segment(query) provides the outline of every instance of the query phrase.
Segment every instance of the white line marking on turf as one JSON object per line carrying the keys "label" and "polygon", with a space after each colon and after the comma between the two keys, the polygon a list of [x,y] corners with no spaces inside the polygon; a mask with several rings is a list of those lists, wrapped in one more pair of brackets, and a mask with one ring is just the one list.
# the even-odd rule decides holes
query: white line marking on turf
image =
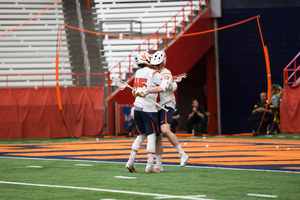
{"label": "white line marking on turf", "polygon": [[277,198],[277,196],[276,195],[272,195],[260,194],[246,194],[249,196],[264,197],[273,198]]}
{"label": "white line marking on turf", "polygon": [[137,179],[137,177],[133,177],[119,176],[113,176],[116,178],[131,179]]}
{"label": "white line marking on turf", "polygon": [[[190,195],[185,197],[189,197],[198,199],[198,197],[206,197],[206,195]],[[153,197],[156,199],[166,199],[170,197],[168,197]]]}
{"label": "white line marking on turf", "polygon": [[25,167],[34,168],[44,168],[41,166],[27,166]]}
{"label": "white line marking on turf", "polygon": [[[185,168],[189,167],[196,168],[207,168],[216,169],[233,170],[237,170],[254,171],[269,172],[273,172],[290,173],[300,173],[299,171],[294,171],[276,170],[271,170],[253,169],[233,168],[219,167],[201,166],[190,166],[186,165]],[[40,158],[22,157],[14,157],[4,156],[0,156],[0,158],[20,159],[25,159],[42,160],[56,160],[78,162],[87,162],[104,163],[116,163],[120,164],[121,163],[123,164],[124,162],[120,162],[102,161],[85,160],[71,159],[73,160],[67,159],[56,159]],[[144,163],[138,163],[136,164],[147,165]],[[167,165],[167,164],[164,166],[177,166],[175,165]]]}
{"label": "white line marking on turf", "polygon": [[116,199],[100,199],[103,200],[118,200]]}
{"label": "white line marking on turf", "polygon": [[80,166],[92,166],[94,165],[88,164],[75,164],[73,165]]}
{"label": "white line marking on turf", "polygon": [[214,200],[212,199],[206,199],[200,198],[193,196],[185,196],[169,195],[163,194],[147,193],[130,191],[118,190],[105,189],[97,188],[80,187],[68,186],[54,185],[40,184],[24,183],[16,182],[0,181],[0,184],[9,184],[16,185],[35,186],[43,187],[58,188],[72,189],[85,190],[95,191],[108,192],[116,193],[131,194],[147,196],[152,196],[162,198],[176,198],[180,199],[199,200]]}

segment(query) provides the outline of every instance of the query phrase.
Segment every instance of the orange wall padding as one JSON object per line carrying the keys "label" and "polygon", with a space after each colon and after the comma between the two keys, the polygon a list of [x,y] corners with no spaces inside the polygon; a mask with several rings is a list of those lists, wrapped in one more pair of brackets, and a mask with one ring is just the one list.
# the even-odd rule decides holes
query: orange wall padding
{"label": "orange wall padding", "polygon": [[285,85],[284,88],[282,101],[281,120],[281,125],[280,129],[282,133],[289,133],[300,134],[300,85],[295,87],[289,85]]}
{"label": "orange wall padding", "polygon": [[[26,89],[7,89],[0,90],[0,139],[14,139],[37,138],[56,138],[69,137],[63,122],[58,105],[56,92],[55,88],[40,88],[36,90],[31,88]],[[101,87],[89,88],[85,87],[83,88],[61,88],[61,95],[63,110],[67,120],[70,129],[75,137],[90,136],[105,135],[104,115],[103,88]]]}

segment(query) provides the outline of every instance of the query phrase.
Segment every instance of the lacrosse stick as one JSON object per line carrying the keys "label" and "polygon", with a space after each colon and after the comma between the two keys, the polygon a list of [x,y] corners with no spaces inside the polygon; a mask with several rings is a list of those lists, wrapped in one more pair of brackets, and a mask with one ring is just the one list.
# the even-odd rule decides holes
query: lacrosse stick
{"label": "lacrosse stick", "polygon": [[187,78],[187,75],[189,74],[183,73],[176,76],[173,76],[173,81],[176,82],[182,82],[180,81],[184,78]]}
{"label": "lacrosse stick", "polygon": [[[116,77],[113,77],[112,80],[117,86],[120,90],[124,90],[127,87],[131,89],[132,90],[136,91],[136,90],[125,82],[120,79]],[[156,102],[149,98],[150,97],[145,96],[146,99],[153,103],[167,112],[168,112],[168,110],[162,106],[160,105]]]}

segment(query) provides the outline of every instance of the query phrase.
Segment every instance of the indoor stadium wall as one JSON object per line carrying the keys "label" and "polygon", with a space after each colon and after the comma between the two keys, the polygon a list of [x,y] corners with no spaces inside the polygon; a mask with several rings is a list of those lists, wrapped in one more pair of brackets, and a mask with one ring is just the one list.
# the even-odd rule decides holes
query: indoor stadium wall
{"label": "indoor stadium wall", "polygon": [[[251,116],[254,104],[260,101],[259,96],[261,92],[267,92],[267,78],[266,67],[262,45],[256,20],[253,20],[232,28],[223,30],[218,32],[219,56],[220,84],[221,120],[221,134],[248,133],[251,131],[247,122],[247,118]],[[300,27],[295,24],[299,24],[300,14],[300,8],[296,1],[289,1],[290,3],[281,1],[278,5],[272,1],[260,1],[260,5],[252,4],[252,1],[225,1],[223,3],[222,17],[218,22],[220,27],[240,21],[255,16],[259,15],[265,44],[268,48],[270,60],[272,84],[278,84],[283,87],[283,69],[299,51],[300,47]]]}
{"label": "indoor stadium wall", "polygon": [[104,135],[105,133],[103,103],[100,99],[103,99],[103,88],[100,87],[94,88],[83,87],[85,88],[61,88],[61,101],[62,99],[63,110],[66,121],[63,120],[59,109],[56,92],[56,88],[39,88],[38,90],[32,89],[1,89],[0,92],[1,99],[0,104],[0,139],[14,139],[37,138],[50,138],[77,137],[83,137]]}

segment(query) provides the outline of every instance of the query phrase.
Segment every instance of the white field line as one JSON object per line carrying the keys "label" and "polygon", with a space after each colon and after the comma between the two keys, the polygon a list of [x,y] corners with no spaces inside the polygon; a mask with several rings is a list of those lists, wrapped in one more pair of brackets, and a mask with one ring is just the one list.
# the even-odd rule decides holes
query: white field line
{"label": "white field line", "polygon": [[219,143],[230,143],[247,144],[258,144],[256,143],[265,144],[272,144],[289,145],[300,145],[299,143],[288,143],[272,142],[264,141],[254,142],[238,141],[221,141],[205,139],[206,140],[198,139],[192,140],[186,139],[182,139],[178,141],[181,142],[202,142]]}
{"label": "white field line", "polygon": [[[80,187],[68,186],[54,185],[40,184],[24,183],[16,182],[0,181],[0,184],[8,184],[17,185],[34,186],[41,187],[58,188],[71,189],[84,190],[95,191],[106,192],[117,193],[130,194],[146,196],[152,196],[165,199],[169,199],[176,198],[180,199],[199,200],[214,200],[212,199],[205,199],[196,197],[199,195],[188,196],[184,196],[170,195],[163,194],[147,193],[130,191],[118,190],[105,189],[97,188]],[[202,197],[206,195],[201,195]]]}
{"label": "white field line", "polygon": [[[206,166],[192,166],[186,165],[185,167],[203,168],[219,169],[232,170],[238,170],[253,171],[268,172],[272,172],[289,173],[300,173],[300,172],[295,171],[273,170],[269,170],[253,169],[235,168],[214,167]],[[88,162],[105,163],[116,163],[120,164],[125,162],[120,162],[102,161],[84,160],[79,160],[59,159],[55,159],[37,158],[19,157],[10,157],[0,156],[0,158],[6,158],[21,159],[25,159],[42,160],[50,160],[65,161],[69,161],[84,162]],[[170,165],[164,164],[164,166],[169,166],[178,167],[180,166],[174,165]],[[146,163],[136,163],[134,164],[139,164],[146,165]]]}
{"label": "white field line", "polygon": [[92,166],[94,165],[88,164],[73,164],[76,166]]}
{"label": "white field line", "polygon": [[276,195],[272,195],[260,194],[247,194],[247,196],[251,196],[262,197],[273,198],[277,198],[277,196]]}
{"label": "white field line", "polygon": [[133,177],[121,176],[113,176],[116,178],[131,179],[137,179],[137,177]]}
{"label": "white field line", "polygon": [[[206,195],[190,195],[186,197],[189,197],[199,199],[198,197],[202,197],[206,197]],[[168,197],[153,197],[156,199],[168,199]],[[201,199],[203,198],[201,198],[199,198]],[[204,200],[205,199],[203,199],[203,200]],[[206,198],[206,200],[207,200],[207,199]]]}
{"label": "white field line", "polygon": [[27,166],[25,167],[32,168],[44,168],[41,166]]}

